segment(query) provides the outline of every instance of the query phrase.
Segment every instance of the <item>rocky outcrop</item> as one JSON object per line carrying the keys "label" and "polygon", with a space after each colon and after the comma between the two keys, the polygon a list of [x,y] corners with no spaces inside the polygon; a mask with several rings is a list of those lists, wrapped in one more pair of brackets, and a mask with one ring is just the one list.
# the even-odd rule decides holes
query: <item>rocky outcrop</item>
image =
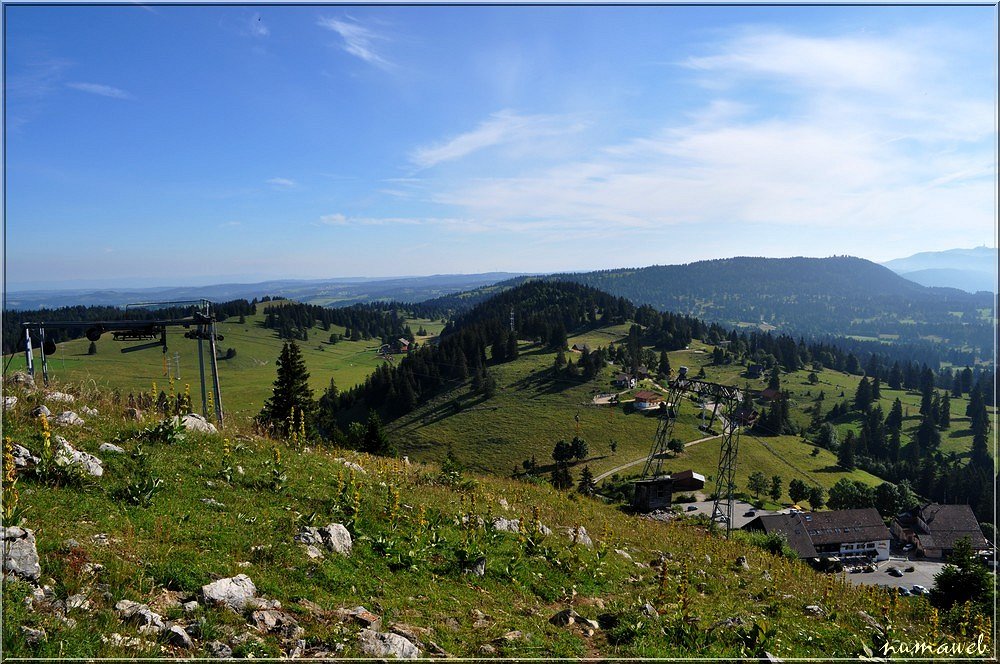
{"label": "rocky outcrop", "polygon": [[4,575],[13,575],[32,582],[37,582],[40,576],[40,563],[33,530],[12,526],[0,528],[2,533],[3,559]]}
{"label": "rocky outcrop", "polygon": [[110,443],[102,443],[99,447],[99,451],[104,452],[108,452],[118,454],[124,454],[126,450],[117,445]]}
{"label": "rocky outcrop", "polygon": [[75,396],[66,393],[55,391],[53,391],[46,394],[45,399],[47,402],[70,403],[75,403]]}

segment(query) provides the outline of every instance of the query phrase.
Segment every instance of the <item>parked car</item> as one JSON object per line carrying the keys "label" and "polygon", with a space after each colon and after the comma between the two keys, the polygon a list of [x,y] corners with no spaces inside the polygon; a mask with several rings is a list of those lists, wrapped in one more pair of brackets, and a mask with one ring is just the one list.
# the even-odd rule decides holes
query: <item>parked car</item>
{"label": "parked car", "polygon": [[918,595],[928,595],[929,591],[926,587],[919,585],[913,585],[911,590],[913,594]]}
{"label": "parked car", "polygon": [[906,552],[910,551],[914,548],[914,544],[906,544],[902,547],[902,551]]}
{"label": "parked car", "polygon": [[746,517],[752,517],[756,516],[755,510],[749,510],[744,513],[745,518]]}
{"label": "parked car", "polygon": [[697,509],[697,507],[693,505],[689,505],[686,507],[686,511],[696,511]]}
{"label": "parked car", "polygon": [[911,596],[912,594],[909,589],[908,589],[904,587],[899,587],[898,590],[898,594],[901,596]]}
{"label": "parked car", "polygon": [[891,576],[896,577],[902,577],[904,573],[897,568],[891,567],[887,569],[887,573]]}

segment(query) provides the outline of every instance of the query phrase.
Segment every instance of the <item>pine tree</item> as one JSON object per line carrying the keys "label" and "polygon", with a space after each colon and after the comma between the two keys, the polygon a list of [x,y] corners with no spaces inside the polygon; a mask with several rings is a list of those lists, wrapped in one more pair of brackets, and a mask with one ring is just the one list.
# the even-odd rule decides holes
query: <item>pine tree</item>
{"label": "pine tree", "polygon": [[273,395],[266,401],[258,418],[260,422],[285,436],[290,434],[290,427],[298,425],[298,420],[303,419],[307,430],[311,430],[315,409],[315,403],[312,390],[308,385],[309,374],[306,369],[305,364],[298,346],[293,340],[285,343],[277,361],[277,377],[273,385]]}
{"label": "pine tree", "polygon": [[658,367],[658,374],[661,376],[666,377],[670,375],[672,370],[667,352],[665,350],[660,352]]}
{"label": "pine tree", "polygon": [[371,454],[385,456],[396,456],[396,450],[383,428],[381,420],[375,410],[370,410],[362,442],[362,450]]}
{"label": "pine tree", "polygon": [[872,398],[871,386],[866,377],[862,376],[855,393],[854,400],[854,408],[859,411],[867,413],[871,406]]}
{"label": "pine tree", "polygon": [[596,483],[593,478],[593,475],[588,466],[583,467],[578,484],[578,492],[587,496],[592,496],[596,490]]}
{"label": "pine tree", "polygon": [[855,445],[855,436],[852,430],[849,430],[846,435],[838,450],[838,464],[844,469],[849,471],[855,468],[855,459],[854,455]]}
{"label": "pine tree", "polygon": [[88,355],[96,355],[97,353],[97,349],[96,342],[92,341],[91,341],[88,348]]}
{"label": "pine tree", "polygon": [[937,423],[941,429],[946,429],[950,428],[950,396],[946,391],[940,401]]}

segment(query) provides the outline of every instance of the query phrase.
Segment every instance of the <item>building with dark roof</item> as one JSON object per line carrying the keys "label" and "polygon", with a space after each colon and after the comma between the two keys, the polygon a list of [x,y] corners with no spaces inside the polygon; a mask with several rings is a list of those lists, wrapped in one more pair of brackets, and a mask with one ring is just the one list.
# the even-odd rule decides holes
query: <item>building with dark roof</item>
{"label": "building with dark roof", "polygon": [[928,503],[896,517],[892,524],[892,533],[900,541],[914,545],[917,551],[925,557],[938,559],[947,558],[952,552],[956,543],[964,537],[969,538],[974,551],[990,550],[990,546],[983,535],[977,519],[969,505],[947,505]]}
{"label": "building with dark roof", "polygon": [[889,557],[890,532],[875,508],[767,515],[756,518],[745,526],[745,530],[783,535],[793,550],[802,558],[839,556],[843,558],[862,557],[886,561]]}

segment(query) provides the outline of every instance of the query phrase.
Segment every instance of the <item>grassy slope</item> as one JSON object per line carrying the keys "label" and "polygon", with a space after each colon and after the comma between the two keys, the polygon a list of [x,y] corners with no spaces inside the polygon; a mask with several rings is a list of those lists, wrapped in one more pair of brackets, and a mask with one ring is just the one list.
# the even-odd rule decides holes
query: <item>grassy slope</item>
{"label": "grassy slope", "polygon": [[[516,361],[494,367],[500,388],[491,400],[468,394],[468,382],[391,424],[390,429],[404,452],[420,459],[443,460],[449,444],[459,459],[478,470],[507,474],[534,454],[540,466],[552,463],[550,455],[555,442],[578,434],[588,442],[591,456],[576,466],[589,465],[595,475],[648,455],[656,429],[657,419],[630,411],[626,405],[615,408],[590,406],[593,395],[614,389],[610,382],[614,372],[609,366],[597,380],[585,384],[572,380],[551,380],[550,368],[556,355],[533,345],[522,344],[520,357]],[[875,485],[881,480],[861,470],[846,472],[836,466],[835,455],[822,449],[817,457],[809,456],[814,447],[796,436],[764,437],[742,436],[736,482],[743,487],[749,474],[759,470],[768,476],[781,475],[786,485],[793,477],[828,488],[845,476]],[[717,469],[720,440],[712,440],[689,447],[677,459],[668,461],[666,467],[673,470],[690,468],[713,478]],[[695,405],[685,402],[672,435],[688,442],[705,436],[697,428],[699,411]],[[687,365],[695,372],[709,357],[703,344],[693,343],[690,350],[670,353],[672,367]],[[595,347],[617,338],[627,327],[593,331],[569,339],[570,345],[581,341]],[[719,371],[706,366],[707,378],[740,385],[735,369],[726,367]],[[623,475],[640,473],[641,465],[622,470]],[[609,441],[618,441],[617,452],[611,455]]]}
{"label": "grassy slope", "polygon": [[[262,327],[264,314],[261,306],[259,315],[247,317],[243,326],[236,317],[218,325],[218,331],[225,338],[218,344],[222,355],[229,347],[238,351],[235,358],[218,362],[225,410],[234,414],[256,414],[270,394],[275,375],[275,362],[283,344],[274,331]],[[88,340],[80,339],[60,344],[58,352],[50,358],[50,374],[65,383],[93,382],[99,385],[129,391],[148,391],[154,381],[159,389],[168,390],[168,379],[164,376],[162,354],[158,349],[122,354],[119,349],[135,344],[111,341],[111,335],[106,335],[97,343],[98,354],[87,356]],[[383,361],[375,353],[379,344],[374,340],[328,344],[330,333],[344,333],[344,328],[333,325],[328,333],[317,326],[309,331],[309,341],[299,341],[305,363],[310,372],[310,384],[318,397],[334,377],[339,388],[346,389],[361,382]],[[197,342],[183,338],[181,328],[168,331],[168,357],[172,363],[175,351],[180,354],[180,380],[175,389],[183,390],[183,384],[189,384],[196,402],[200,402],[198,370]],[[413,319],[409,322],[414,333],[422,325],[430,335],[437,335],[444,326],[440,321]],[[24,358],[23,354],[13,357],[10,372],[24,368]],[[207,344],[205,344],[206,378],[211,381]],[[36,352],[36,373],[40,379],[40,367]]]}
{"label": "grassy slope", "polygon": [[[136,632],[118,621],[111,607],[122,597],[150,603],[167,587],[186,595],[214,578],[247,573],[265,596],[280,600],[305,628],[307,643],[313,651],[345,646],[344,655],[357,655],[356,627],[310,614],[296,599],[306,598],[326,609],[363,605],[382,615],[386,626],[398,621],[427,631],[422,638],[456,655],[472,656],[509,630],[520,629],[527,638],[497,646],[496,656],[760,656],[765,649],[782,657],[832,655],[852,657],[874,638],[859,612],[891,618],[894,638],[935,640],[928,605],[922,597],[899,601],[875,589],[860,590],[835,577],[817,575],[799,562],[774,557],[742,542],[709,537],[701,526],[657,522],[628,516],[600,503],[540,486],[483,476],[460,491],[440,482],[435,466],[403,464],[337,450],[296,451],[252,435],[246,425],[233,418],[225,434],[233,443],[233,462],[246,470],[229,481],[220,478],[222,435],[193,436],[173,445],[145,443],[154,474],[164,479],[164,488],[149,508],[129,506],[112,498],[124,481],[127,461],[105,453],[106,474],[89,490],[41,485],[27,474],[19,480],[21,504],[28,507],[26,526],[36,531],[44,581],[61,597],[83,591],[95,606],[92,612],[73,611],[76,627],[67,626],[45,611],[23,609],[24,583],[8,583],[4,590],[3,647],[7,656],[83,657],[189,653],[106,645],[101,634]],[[354,555],[312,562],[294,542],[297,514],[315,514],[315,525],[344,520],[354,486],[359,504]],[[585,525],[598,544],[594,551],[571,545],[558,531],[535,545],[521,536],[458,526],[460,514],[532,519],[536,507],[541,521],[551,527]],[[95,453],[101,442],[116,439],[131,451],[139,441],[138,426],[109,416],[117,407],[93,390],[79,400],[106,415],[89,418],[84,427],[56,431],[80,449]],[[625,629],[601,631],[591,638],[547,622],[555,612],[570,605],[590,619],[605,611],[636,627],[632,639]],[[14,390],[21,400],[12,412],[4,412],[4,433],[38,454],[41,427],[26,414],[41,398]],[[197,655],[204,641],[252,632],[244,618],[222,610],[200,608],[193,619],[202,623]],[[271,636],[261,636],[237,648],[237,654],[276,655],[289,648]],[[266,485],[274,446],[281,451],[288,484],[276,490]],[[461,553],[487,556],[486,576],[478,578],[460,574]],[[611,550],[626,548],[637,561],[648,561],[663,550],[672,556],[664,571],[631,563]],[[26,645],[20,626],[44,627],[49,638],[39,646]],[[346,455],[365,465],[369,474],[352,476],[334,457]],[[392,553],[414,552],[414,568],[392,569]],[[765,621],[775,632],[763,641],[740,637]],[[105,565],[94,580],[86,578],[78,569],[84,559]],[[743,621],[744,628],[709,629],[729,617]],[[815,603],[824,608],[823,618],[806,617],[802,608]],[[649,600],[661,615],[643,618],[637,610]],[[740,554],[749,558],[750,572],[732,565]],[[212,509],[199,501],[210,496],[226,506]],[[161,609],[169,618],[184,619],[179,609]],[[108,534],[109,545],[96,544],[93,535]],[[399,510],[391,509],[393,491],[399,492]],[[66,539],[80,543],[67,557]],[[474,610],[490,616],[477,624]]]}

